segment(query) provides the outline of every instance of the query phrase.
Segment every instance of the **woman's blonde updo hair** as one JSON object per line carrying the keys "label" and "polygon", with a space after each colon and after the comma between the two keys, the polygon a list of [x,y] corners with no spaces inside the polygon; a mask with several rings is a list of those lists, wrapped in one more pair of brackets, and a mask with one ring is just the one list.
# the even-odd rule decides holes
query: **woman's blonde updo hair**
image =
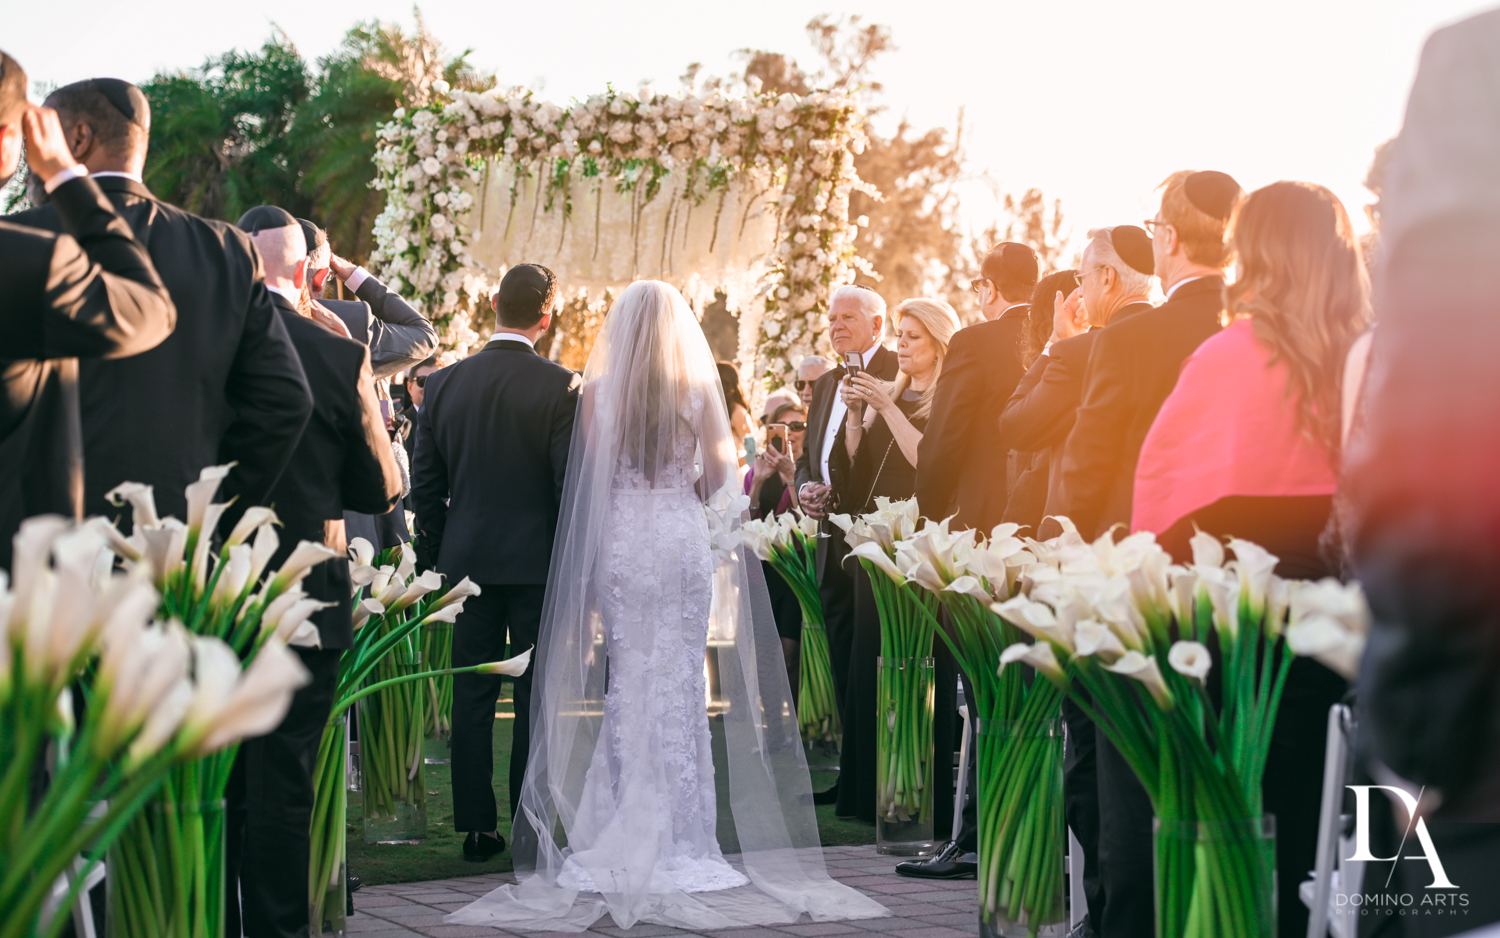
{"label": "woman's blonde updo hair", "polygon": [[[937,346],[937,359],[932,381],[922,395],[921,403],[914,415],[925,418],[930,414],[933,391],[941,372],[948,345],[952,337],[962,326],[952,305],[939,299],[924,297],[905,300],[896,308],[893,318],[893,326],[898,332],[904,319],[909,315],[916,317],[930,334]],[[910,384],[910,375],[899,373],[891,392],[892,398],[898,401]]]}

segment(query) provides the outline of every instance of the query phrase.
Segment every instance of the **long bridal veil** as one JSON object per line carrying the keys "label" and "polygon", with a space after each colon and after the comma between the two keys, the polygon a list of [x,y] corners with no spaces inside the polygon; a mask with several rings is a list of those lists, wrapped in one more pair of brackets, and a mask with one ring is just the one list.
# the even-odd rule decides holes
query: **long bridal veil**
{"label": "long bridal veil", "polygon": [[[582,932],[608,912],[620,928],[642,921],[698,930],[793,922],[806,912],[815,922],[888,915],[884,906],[827,876],[793,701],[760,565],[740,547],[711,550],[705,502],[739,481],[736,454],[715,362],[697,320],[676,288],[644,280],[628,287],[611,309],[589,358],[572,443],[535,664],[530,755],[513,836],[518,883],[501,887],[447,918],[447,922]],[[711,701],[682,689],[702,686],[704,618],[715,684]],[[714,759],[706,719],[722,730]],[[714,806],[728,804],[732,827]]]}

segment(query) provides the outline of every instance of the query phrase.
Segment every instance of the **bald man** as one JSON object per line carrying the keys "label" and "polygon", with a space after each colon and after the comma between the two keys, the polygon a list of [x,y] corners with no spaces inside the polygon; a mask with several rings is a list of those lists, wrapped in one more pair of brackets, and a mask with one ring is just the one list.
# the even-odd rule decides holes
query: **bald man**
{"label": "bald man", "polygon": [[[245,214],[237,226],[252,238],[264,266],[265,286],[300,359],[313,397],[313,412],[285,470],[269,496],[283,524],[279,551],[270,564],[274,570],[302,540],[324,543],[340,553],[345,552],[344,510],[378,514],[389,510],[401,496],[401,482],[375,396],[367,348],[314,319],[302,302],[308,260],[305,238],[297,220],[280,208],[260,206]],[[314,615],[322,647],[295,649],[314,680],[295,695],[289,712],[276,731],[243,744],[230,782],[227,869],[231,886],[226,907],[226,932],[258,938],[308,935],[309,826],[314,796],[312,770],[319,742],[333,702],[342,650],[352,646],[349,566],[339,558],[314,567],[302,586],[309,596],[331,604]]]}

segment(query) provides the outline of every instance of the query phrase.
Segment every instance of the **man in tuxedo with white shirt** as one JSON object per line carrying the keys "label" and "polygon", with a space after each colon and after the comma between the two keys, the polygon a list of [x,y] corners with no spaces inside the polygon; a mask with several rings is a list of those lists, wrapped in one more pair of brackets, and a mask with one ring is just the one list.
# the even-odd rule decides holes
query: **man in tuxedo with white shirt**
{"label": "man in tuxedo with white shirt", "polygon": [[[900,366],[896,354],[879,343],[886,318],[886,304],[879,294],[867,287],[851,285],[836,289],[830,301],[829,338],[838,359],[837,366],[814,381],[803,454],[795,464],[800,506],[811,516],[822,520],[822,534],[817,543],[817,568],[837,701],[842,710],[853,638],[853,580],[842,564],[847,553],[842,531],[825,519],[828,511],[838,509],[829,505],[829,460],[836,436],[848,410],[838,391],[847,371],[843,364],[850,353],[859,355],[863,370],[884,381],[894,381]],[[819,803],[834,803],[836,787],[815,796]]]}
{"label": "man in tuxedo with white shirt", "polygon": [[[554,274],[541,265],[521,264],[507,271],[492,302],[497,326],[491,342],[464,360],[430,375],[418,416],[412,492],[420,536],[436,569],[454,583],[466,576],[483,589],[468,600],[453,629],[453,666],[475,665],[521,653],[536,645],[581,381],[580,376],[536,353],[534,344],[548,329],[559,290]],[[494,710],[502,687],[499,675],[455,674],[451,764],[455,830],[468,832],[462,851],[466,861],[485,861],[504,849],[492,783]],[[514,681],[509,800],[514,822],[528,758],[532,665]]]}

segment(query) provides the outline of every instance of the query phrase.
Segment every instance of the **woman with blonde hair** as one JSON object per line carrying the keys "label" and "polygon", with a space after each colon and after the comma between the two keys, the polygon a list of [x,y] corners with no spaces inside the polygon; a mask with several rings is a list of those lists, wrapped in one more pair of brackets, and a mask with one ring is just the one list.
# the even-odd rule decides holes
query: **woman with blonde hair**
{"label": "woman with blonde hair", "polygon": [[[1313,579],[1336,574],[1337,568],[1318,548],[1338,486],[1342,386],[1347,353],[1371,319],[1368,281],[1359,246],[1345,208],[1327,188],[1307,183],[1278,181],[1247,196],[1232,221],[1232,245],[1238,257],[1239,278],[1225,287],[1225,307],[1232,322],[1187,358],[1178,381],[1146,436],[1135,476],[1132,530],[1150,530],[1178,560],[1191,558],[1188,540],[1195,527],[1218,537],[1235,536],[1260,544],[1278,558],[1277,575]],[[1345,694],[1345,680],[1311,659],[1297,658],[1292,666],[1274,729],[1263,785],[1264,812],[1276,816],[1279,894],[1291,897],[1314,862],[1328,708]],[[1299,902],[1281,904],[1279,934],[1305,935],[1308,910]]]}
{"label": "woman with blonde hair", "polygon": [[[847,379],[840,392],[849,409],[830,456],[830,479],[837,512],[855,514],[873,511],[876,497],[903,499],[914,497],[919,446],[931,408],[932,396],[950,340],[961,324],[950,304],[930,297],[904,301],[892,314],[900,370],[894,382],[889,384],[860,371]],[[876,660],[879,655],[879,619],[869,580],[858,563],[847,564],[854,581],[854,632],[843,718],[844,733],[836,814],[876,821]]]}

